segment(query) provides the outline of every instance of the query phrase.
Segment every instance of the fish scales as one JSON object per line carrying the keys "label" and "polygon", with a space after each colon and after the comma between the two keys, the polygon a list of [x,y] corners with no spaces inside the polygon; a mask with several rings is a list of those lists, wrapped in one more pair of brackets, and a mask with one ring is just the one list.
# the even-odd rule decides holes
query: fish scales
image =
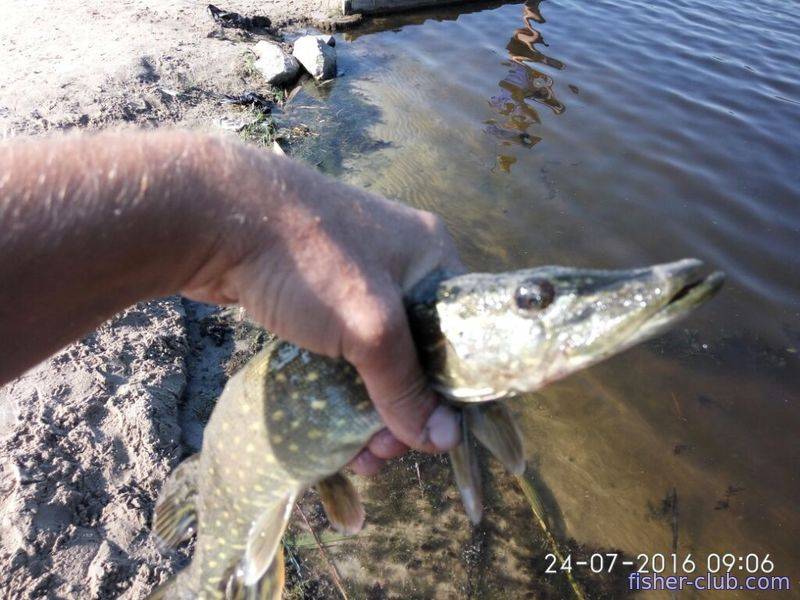
{"label": "fish scales", "polygon": [[315,355],[279,339],[269,344],[229,381],[207,426],[197,470],[197,510],[200,529],[191,565],[179,574],[175,589],[181,588],[181,598],[225,598],[226,579],[232,576],[246,548],[253,524],[266,509],[288,495],[295,497],[310,485],[341,469],[383,425],[374,409],[355,369],[346,362]]}

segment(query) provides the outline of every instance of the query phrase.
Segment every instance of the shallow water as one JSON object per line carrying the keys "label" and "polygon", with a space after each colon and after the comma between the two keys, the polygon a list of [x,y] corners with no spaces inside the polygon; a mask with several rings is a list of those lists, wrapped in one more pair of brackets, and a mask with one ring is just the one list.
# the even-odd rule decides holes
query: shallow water
{"label": "shallow water", "polygon": [[287,118],[312,125],[321,134],[295,147],[296,153],[328,172],[398,200],[436,212],[445,219],[471,269],[502,270],[547,263],[622,268],[693,256],[727,272],[730,281],[719,297],[671,333],[512,405],[521,417],[533,477],[546,497],[557,534],[591,548],[617,548],[632,556],[642,553],[691,553],[702,566],[708,553],[771,554],[777,574],[791,576],[794,590],[800,586],[800,379],[797,360],[800,347],[800,84],[800,4],[776,0],[752,4],[722,0],[711,6],[698,0],[651,3],[634,0],[588,2],[566,1],[477,6],[377,20],[358,32],[338,36],[341,77],[321,87],[310,85],[289,104]]}

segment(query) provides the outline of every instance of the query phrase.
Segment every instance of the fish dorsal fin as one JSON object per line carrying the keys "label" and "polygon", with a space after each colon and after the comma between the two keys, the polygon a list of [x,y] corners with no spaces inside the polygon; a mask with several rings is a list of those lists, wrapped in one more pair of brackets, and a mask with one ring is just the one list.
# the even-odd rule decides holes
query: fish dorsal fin
{"label": "fish dorsal fin", "polygon": [[252,586],[260,580],[272,563],[280,544],[281,539],[288,523],[292,507],[296,498],[296,492],[292,491],[285,494],[275,504],[264,511],[251,528],[248,539],[244,557],[244,586]]}
{"label": "fish dorsal fin", "polygon": [[285,582],[285,571],[283,549],[279,546],[269,567],[262,577],[257,581],[255,585],[245,588],[245,600],[280,600]]}
{"label": "fish dorsal fin", "polygon": [[461,495],[463,505],[470,520],[473,524],[478,524],[482,518],[483,508],[483,498],[480,472],[475,447],[467,425],[467,419],[462,416],[462,439],[459,445],[449,452],[450,459],[456,483]]}
{"label": "fish dorsal fin", "polygon": [[153,520],[153,531],[161,543],[170,548],[175,548],[190,537],[194,533],[197,522],[196,502],[197,488],[196,483],[199,454],[195,454],[184,461],[175,468],[164,484],[156,504]]}
{"label": "fish dorsal fin", "polygon": [[328,519],[335,529],[346,535],[351,535],[359,532],[363,526],[365,515],[364,508],[357,491],[350,480],[339,472],[317,483],[316,487],[318,491]]}
{"label": "fish dorsal fin", "polygon": [[499,402],[490,402],[469,406],[465,408],[469,428],[478,440],[513,474],[520,475],[525,471],[524,451],[522,437],[506,406]]}

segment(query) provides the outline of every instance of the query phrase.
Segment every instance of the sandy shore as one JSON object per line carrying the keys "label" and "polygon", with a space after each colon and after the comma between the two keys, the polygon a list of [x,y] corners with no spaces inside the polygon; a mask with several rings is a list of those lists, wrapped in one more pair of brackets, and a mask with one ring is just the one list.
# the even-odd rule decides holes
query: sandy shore
{"label": "sandy shore", "polygon": [[187,343],[182,301],[174,298],[141,304],[122,313],[94,332],[0,390],[0,589],[9,597],[109,598],[127,589],[125,597],[139,598],[180,561],[180,557],[162,557],[147,532],[148,511],[161,483],[182,454],[177,404],[185,388]]}
{"label": "sandy shore", "polygon": [[[186,560],[185,554],[162,555],[148,533],[154,500],[168,472],[200,443],[203,425],[226,378],[223,366],[238,351],[216,309],[172,298],[138,304],[0,390],[0,589],[6,598],[142,598]],[[3,2],[0,25],[0,137],[43,134],[70,129],[96,130],[108,127],[174,125],[213,129],[218,119],[235,110],[220,103],[220,96],[264,87],[257,74],[247,67],[249,49],[260,37],[216,26],[202,2],[127,0],[112,5],[98,0],[68,0],[57,3]],[[282,25],[305,23],[325,13],[325,0],[270,0],[221,3],[225,9],[271,17],[277,37]]]}
{"label": "sandy shore", "polygon": [[[258,83],[245,67],[248,48],[262,38],[232,29],[220,29],[211,18],[204,2],[127,0],[110,5],[100,0],[67,0],[56,3],[28,3],[16,0],[1,2],[0,41],[0,137],[78,127],[91,129],[126,123],[139,125],[171,123],[202,126],[218,116],[218,95],[239,92]],[[247,15],[269,16],[276,31],[291,24],[298,26],[323,20],[335,11],[330,0],[237,0],[218,4],[223,8]]]}

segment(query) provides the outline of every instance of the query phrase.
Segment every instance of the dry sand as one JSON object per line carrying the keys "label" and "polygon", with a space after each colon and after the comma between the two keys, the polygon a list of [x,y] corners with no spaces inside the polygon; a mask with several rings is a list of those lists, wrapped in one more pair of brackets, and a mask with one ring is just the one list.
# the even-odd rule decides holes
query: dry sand
{"label": "dry sand", "polygon": [[[103,127],[120,123],[155,124],[170,122],[201,124],[218,112],[219,93],[240,93],[249,79],[242,69],[247,49],[260,38],[229,29],[219,29],[211,19],[205,3],[180,0],[122,0],[110,4],[101,0],[65,0],[58,2],[25,2],[21,0],[0,0],[0,137],[74,127]],[[259,14],[271,17],[274,27],[317,21],[332,12],[331,0],[237,0],[218,4],[223,8],[249,15]]]}
{"label": "dry sand", "polygon": [[[140,304],[126,311],[0,390],[0,598],[141,598],[185,561],[185,555],[163,556],[148,534],[154,499],[172,467],[200,444],[203,423],[226,377],[221,365],[236,348],[220,331],[214,309],[170,298]],[[78,128],[90,130],[122,125],[155,126],[167,123],[209,128],[227,110],[218,100],[221,93],[239,93],[264,83],[247,66],[248,48],[260,38],[215,26],[202,2],[129,0],[112,3],[95,0],[66,0],[54,3],[3,0],[0,5],[0,138]],[[245,0],[219,4],[229,10],[272,17],[273,24],[302,23],[325,11],[325,0]]]}
{"label": "dry sand", "polygon": [[182,303],[178,298],[143,303],[120,314],[81,341],[75,343],[0,390],[0,586],[4,597],[112,598],[127,590],[124,597],[139,598],[168,570],[174,569],[181,557],[161,557],[148,534],[149,513],[161,483],[181,455],[181,430],[178,420],[178,403],[185,386],[187,344]]}

